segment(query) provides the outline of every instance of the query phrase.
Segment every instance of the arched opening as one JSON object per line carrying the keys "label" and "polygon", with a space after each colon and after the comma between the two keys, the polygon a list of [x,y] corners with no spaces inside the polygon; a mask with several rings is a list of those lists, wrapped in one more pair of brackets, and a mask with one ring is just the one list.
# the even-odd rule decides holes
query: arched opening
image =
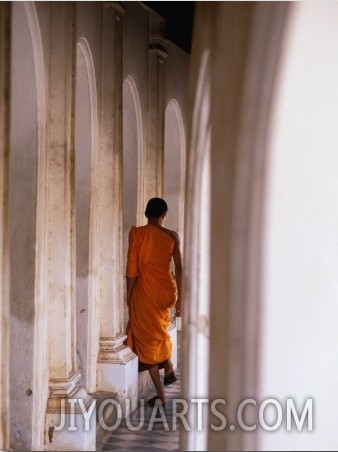
{"label": "arched opening", "polygon": [[[163,182],[163,196],[168,204],[168,215],[164,226],[179,233],[182,253],[184,248],[184,216],[185,194],[185,169],[186,147],[185,134],[180,106],[176,100],[172,99],[169,102],[165,111],[164,136]],[[180,367],[181,323],[180,319],[176,320],[172,319],[172,325],[169,329],[173,344],[172,361],[175,367]]]}
{"label": "arched opening", "polygon": [[185,177],[185,136],[182,117],[180,108],[176,100],[171,100],[168,104],[165,113],[164,153],[164,197],[168,203],[169,213],[165,226],[178,232],[183,240],[184,220]]}
{"label": "arched opening", "polygon": [[[123,258],[124,274],[125,274],[128,246],[128,234],[132,226],[144,224],[144,201],[143,188],[144,184],[143,177],[143,136],[141,110],[139,98],[136,86],[134,81],[131,77],[127,77],[123,84]],[[129,316],[125,312],[124,319],[125,325]]]}
{"label": "arched opening", "polygon": [[77,353],[78,367],[82,376],[82,384],[90,392],[94,392],[96,384],[96,366],[98,351],[97,286],[97,264],[99,248],[97,241],[97,163],[96,165],[98,143],[96,82],[92,58],[88,42],[82,37],[78,42],[76,57],[76,93],[75,116],[75,213],[76,235],[76,316],[77,338]]}
{"label": "arched opening", "polygon": [[133,95],[130,84],[126,80],[123,85],[123,209],[124,253],[124,265],[126,262],[127,236],[130,228],[137,224],[137,207],[139,182],[138,175],[138,133],[137,119]]}

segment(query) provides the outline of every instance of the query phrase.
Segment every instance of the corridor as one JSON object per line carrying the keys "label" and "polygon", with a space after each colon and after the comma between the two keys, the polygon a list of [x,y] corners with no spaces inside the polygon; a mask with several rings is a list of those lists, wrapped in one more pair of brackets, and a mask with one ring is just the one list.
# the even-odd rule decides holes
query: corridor
{"label": "corridor", "polygon": [[[179,450],[179,432],[181,423],[179,419],[173,419],[173,400],[181,398],[180,391],[180,373],[177,372],[178,381],[166,388],[167,402],[163,410],[159,407],[152,408],[145,403],[144,408],[140,405],[133,413],[130,418],[130,423],[135,430],[133,431],[124,418],[116,430],[113,431],[107,443],[98,447],[97,450],[118,450],[119,452],[128,451],[136,451],[140,452],[145,451],[175,451]],[[149,399],[154,395],[150,392]]]}
{"label": "corridor", "polygon": [[[338,2],[230,2],[195,2],[191,54],[166,36],[166,18],[151,7],[160,2],[53,1],[0,2],[0,363],[0,451],[203,450],[338,450],[337,409],[338,277],[338,131]],[[165,227],[178,233],[183,259],[182,318],[168,329],[172,341],[173,363],[180,370],[179,381],[165,388],[168,399],[164,410],[139,404],[155,396],[148,373],[138,373],[139,356],[126,344],[127,306],[126,267],[131,227],[146,225],[145,206],[151,197],[163,197],[169,205]],[[115,402],[131,416],[112,428]],[[96,428],[107,405],[107,430]],[[200,425],[199,409],[205,399],[206,422]],[[194,408],[184,425],[185,408],[189,402]],[[177,11],[176,20],[181,21],[184,12]],[[212,411],[219,403],[223,412]]]}

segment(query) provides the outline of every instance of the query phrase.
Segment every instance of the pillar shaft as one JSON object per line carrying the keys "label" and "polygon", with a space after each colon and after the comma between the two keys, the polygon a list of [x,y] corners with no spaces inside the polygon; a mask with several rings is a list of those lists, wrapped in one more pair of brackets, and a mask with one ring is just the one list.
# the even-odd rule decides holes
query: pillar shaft
{"label": "pillar shaft", "polygon": [[[286,7],[284,3],[276,8],[264,2],[221,2],[210,5],[201,1],[196,10],[195,21],[194,49],[190,68],[192,103],[191,140],[188,159],[187,220],[185,258],[186,279],[185,299],[187,310],[183,348],[189,352],[185,365],[184,398],[207,396],[209,400],[226,399],[226,413],[235,413],[241,403],[248,395],[258,401],[259,389],[260,328],[259,323],[261,296],[262,257],[261,252],[265,169],[269,120],[275,73],[280,52],[281,35],[284,25]],[[236,420],[227,415],[227,427],[217,431],[209,427],[200,431],[192,424],[191,432],[183,432],[181,449],[194,449],[200,445],[207,450],[257,450],[258,430],[249,433],[237,428],[229,434],[229,425]],[[198,380],[195,375],[200,363],[201,358],[208,372],[198,372]],[[250,418],[247,425],[259,424],[257,419]]]}
{"label": "pillar shaft", "polygon": [[[75,303],[76,261],[75,257],[74,182],[74,127],[75,68],[74,4],[66,2],[55,2],[50,4],[50,23],[48,65],[47,118],[48,122],[47,135],[47,200],[48,274],[48,349],[49,371],[49,396],[47,404],[45,435],[45,450],[92,450],[95,446],[96,431],[94,426],[87,432],[69,434],[67,429],[56,431],[55,426],[59,424],[63,402],[68,410],[69,399],[80,399],[88,410],[93,400],[79,384],[81,374],[77,371],[76,358]],[[75,408],[75,423],[81,424],[83,416],[78,404]]]}
{"label": "pillar shaft", "polygon": [[101,262],[100,269],[101,291],[100,307],[101,311],[100,338],[116,338],[121,337],[122,342],[123,320],[122,300],[123,296],[122,273],[122,192],[121,188],[122,184],[122,21],[123,9],[117,4],[112,2],[103,4],[102,69],[102,94],[100,162],[100,185],[99,189],[100,197],[100,226],[101,248]]}
{"label": "pillar shaft", "polygon": [[0,5],[0,320],[1,324],[0,331],[0,361],[2,365],[0,373],[0,450],[7,450],[9,438],[8,420],[9,400],[9,386],[8,382],[9,368],[9,346],[8,337],[9,307],[9,243],[8,220],[8,185],[9,163],[8,153],[9,149],[9,70],[10,64],[9,51],[10,29],[10,5],[5,2]]}
{"label": "pillar shaft", "polygon": [[148,90],[148,106],[147,129],[145,176],[145,200],[155,196],[162,196],[163,192],[163,172],[164,150],[164,117],[165,111],[164,98],[165,76],[165,60],[167,56],[166,43],[163,37],[164,26],[165,22],[163,18],[154,12],[150,12],[149,60],[148,67],[149,71]]}
{"label": "pillar shaft", "polygon": [[47,193],[48,217],[48,265],[49,331],[49,368],[51,381],[62,382],[72,378],[75,368],[74,305],[74,259],[73,194],[73,120],[72,116],[73,104],[73,86],[72,75],[74,55],[72,28],[72,4],[55,3],[50,6],[51,11],[50,32],[48,114],[47,147],[47,166],[48,170]]}
{"label": "pillar shaft", "polygon": [[100,220],[101,258],[99,271],[101,284],[100,289],[100,331],[97,382],[97,389],[117,393],[121,404],[126,398],[133,399],[132,409],[136,408],[137,398],[137,357],[130,349],[123,344],[126,337],[123,324],[123,261],[122,248],[123,244],[122,225],[122,98],[122,47],[123,9],[117,2],[108,2],[103,4],[102,28],[103,32],[102,41],[102,100],[99,166],[100,164]]}

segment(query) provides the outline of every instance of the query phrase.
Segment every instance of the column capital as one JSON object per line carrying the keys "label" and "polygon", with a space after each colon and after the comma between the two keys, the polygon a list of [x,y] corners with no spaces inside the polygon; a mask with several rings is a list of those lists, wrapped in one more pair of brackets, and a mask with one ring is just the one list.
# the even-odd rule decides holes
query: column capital
{"label": "column capital", "polygon": [[103,5],[103,9],[111,9],[115,10],[116,15],[116,19],[119,21],[122,20],[124,13],[125,15],[125,10],[122,5],[118,2],[104,2]]}
{"label": "column capital", "polygon": [[168,54],[168,53],[162,42],[158,41],[154,42],[150,42],[149,45],[149,54],[154,54],[158,56],[159,57],[159,61],[160,63],[164,63],[164,60],[167,58]]}
{"label": "column capital", "polygon": [[168,56],[167,49],[167,45],[168,41],[165,38],[165,26],[166,20],[156,12],[150,10],[150,14],[149,17],[150,21],[149,26],[150,26],[149,39],[149,53],[157,53],[160,57],[164,59]]}

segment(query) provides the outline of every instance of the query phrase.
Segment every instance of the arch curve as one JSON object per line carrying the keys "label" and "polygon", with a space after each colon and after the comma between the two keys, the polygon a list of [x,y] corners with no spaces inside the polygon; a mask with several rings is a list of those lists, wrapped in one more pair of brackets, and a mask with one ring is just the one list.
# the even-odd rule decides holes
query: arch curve
{"label": "arch curve", "polygon": [[168,220],[168,227],[178,230],[179,234],[183,239],[184,221],[185,187],[186,137],[181,108],[178,101],[173,98],[167,104],[165,111],[165,124],[164,167],[164,197],[168,199],[170,205],[174,207],[170,210],[175,213],[173,218],[170,214]]}
{"label": "arch curve", "polygon": [[133,100],[134,112],[136,116],[136,123],[137,145],[137,154],[138,166],[137,171],[138,185],[137,208],[137,223],[141,225],[144,220],[144,215],[143,213],[145,201],[144,196],[144,142],[142,114],[140,99],[137,87],[134,78],[128,74],[123,83],[123,89],[124,99],[126,94],[126,90],[128,89],[131,95]]}
{"label": "arch curve", "polygon": [[[77,99],[76,123],[80,129],[82,124],[91,144],[81,146],[82,153],[81,164],[75,160],[75,169],[76,179],[75,184],[77,196],[75,197],[76,207],[81,210],[76,215],[82,216],[86,221],[77,223],[77,234],[84,239],[77,251],[77,257],[81,256],[80,261],[85,265],[85,269],[77,268],[77,277],[80,272],[82,276],[78,279],[79,291],[87,291],[82,295],[87,299],[88,315],[87,319],[77,316],[78,332],[77,336],[78,350],[81,360],[84,381],[89,392],[95,392],[96,386],[96,366],[98,354],[99,340],[98,307],[100,290],[98,276],[100,246],[99,233],[99,170],[98,147],[99,132],[98,127],[98,113],[97,86],[94,62],[89,42],[85,37],[80,37],[77,43],[77,90],[84,90],[85,94],[82,99]],[[83,192],[88,195],[80,201],[81,183],[85,185]],[[89,203],[89,211],[85,210],[84,204]],[[75,145],[75,154],[79,153],[78,145]],[[82,274],[85,270],[85,284]],[[81,65],[81,61],[85,63],[83,68]],[[80,107],[81,102],[86,102]],[[81,136],[80,132],[77,137]]]}

